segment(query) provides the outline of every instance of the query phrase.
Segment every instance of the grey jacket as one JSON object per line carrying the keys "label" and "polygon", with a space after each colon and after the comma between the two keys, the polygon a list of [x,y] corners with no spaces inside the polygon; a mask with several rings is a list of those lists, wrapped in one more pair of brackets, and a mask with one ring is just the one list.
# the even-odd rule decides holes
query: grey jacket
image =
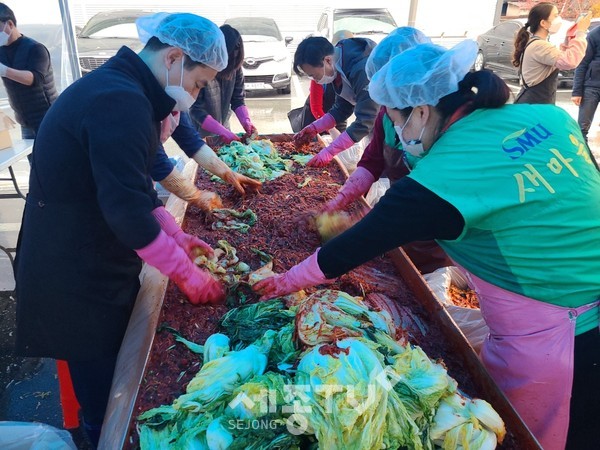
{"label": "grey jacket", "polygon": [[203,138],[211,133],[202,129],[201,125],[208,114],[226,127],[229,128],[229,118],[232,111],[245,104],[244,77],[241,67],[231,79],[222,79],[216,78],[207,85],[200,93],[196,101],[190,109],[190,115],[194,124]]}
{"label": "grey jacket", "polygon": [[376,44],[373,40],[361,38],[351,38],[340,41],[336,46],[336,52],[339,56],[336,67],[341,68],[343,75],[350,84],[356,101],[354,106],[339,95],[342,90],[342,85],[338,83],[333,83],[337,95],[334,105],[329,111],[338,123],[347,119],[354,113],[356,120],[345,130],[356,143],[371,132],[379,107],[370,97],[367,89],[369,82],[365,70],[365,62]]}

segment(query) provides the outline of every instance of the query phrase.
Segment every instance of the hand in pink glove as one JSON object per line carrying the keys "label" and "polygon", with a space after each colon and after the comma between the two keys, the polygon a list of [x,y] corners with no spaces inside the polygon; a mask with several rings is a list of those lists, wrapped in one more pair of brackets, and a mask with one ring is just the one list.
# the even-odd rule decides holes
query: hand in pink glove
{"label": "hand in pink glove", "polygon": [[160,225],[162,230],[169,236],[173,238],[177,244],[183,249],[190,259],[194,259],[201,254],[208,256],[213,256],[213,249],[205,242],[194,236],[188,234],[184,232],[175,221],[172,215],[163,207],[158,207],[151,212]]}
{"label": "hand in pink glove", "polygon": [[161,230],[158,236],[148,245],[135,251],[145,262],[155,267],[175,282],[192,304],[209,303],[216,303],[224,301],[226,294],[224,287],[210,274],[194,265],[179,245],[165,231]]}
{"label": "hand in pink glove", "polygon": [[344,132],[339,136],[327,147],[322,150],[307,163],[307,166],[318,167],[323,167],[329,164],[334,157],[334,156],[355,144],[352,138],[345,132]]}
{"label": "hand in pink glove", "polygon": [[295,134],[293,138],[295,145],[300,146],[313,140],[318,133],[316,129],[313,125],[314,124],[310,124],[302,129],[302,130]]}
{"label": "hand in pink glove", "polygon": [[361,196],[368,192],[375,179],[371,172],[363,167],[359,166],[350,176],[341,189],[335,198],[326,203],[323,209],[327,212],[331,212],[341,210]]}
{"label": "hand in pink glove", "polygon": [[296,145],[302,145],[312,140],[319,133],[328,130],[336,126],[336,121],[331,114],[325,114],[324,116],[310,124],[304,128],[294,136],[294,141]]}
{"label": "hand in pink glove", "polygon": [[235,114],[246,133],[250,136],[257,134],[257,128],[252,124],[247,107],[244,105],[242,105],[237,108],[234,111]]}
{"label": "hand in pink glove", "polygon": [[214,134],[219,135],[223,141],[227,144],[231,143],[233,141],[240,141],[240,138],[234,133],[229,130],[220,123],[213,118],[212,116],[208,115],[204,120],[201,125],[202,129]]}
{"label": "hand in pink glove", "polygon": [[312,255],[283,274],[276,275],[262,280],[253,285],[253,290],[261,295],[260,301],[262,301],[296,292],[305,288],[334,281],[325,277],[318,265],[317,257],[319,249],[317,249]]}

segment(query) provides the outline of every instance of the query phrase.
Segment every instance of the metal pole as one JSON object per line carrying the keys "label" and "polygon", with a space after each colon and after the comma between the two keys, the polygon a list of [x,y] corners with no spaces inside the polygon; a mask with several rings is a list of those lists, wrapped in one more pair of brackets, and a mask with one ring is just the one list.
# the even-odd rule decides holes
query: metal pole
{"label": "metal pole", "polygon": [[500,21],[503,5],[504,1],[502,0],[497,0],[496,8],[494,16],[493,24],[494,26],[498,24]]}
{"label": "metal pole", "polygon": [[81,78],[81,73],[77,49],[73,24],[69,8],[68,0],[58,0],[61,13],[61,17],[62,21],[64,34],[73,81]]}
{"label": "metal pole", "polygon": [[415,28],[418,5],[418,0],[411,0],[410,2],[408,20],[408,26],[413,27]]}

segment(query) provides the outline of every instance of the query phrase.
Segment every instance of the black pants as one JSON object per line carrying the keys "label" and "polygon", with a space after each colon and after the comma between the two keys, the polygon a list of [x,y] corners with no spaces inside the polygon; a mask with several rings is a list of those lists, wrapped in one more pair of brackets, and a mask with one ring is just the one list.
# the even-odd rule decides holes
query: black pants
{"label": "black pants", "polygon": [[81,407],[81,411],[84,422],[84,426],[92,442],[97,446],[108,402],[116,361],[116,354],[115,356],[98,360],[86,361],[68,361],[69,369],[76,397]]}
{"label": "black pants", "polygon": [[597,434],[600,429],[600,331],[597,327],[592,330],[575,337],[574,364],[574,374],[572,394],[570,405],[570,421],[566,449],[571,450],[590,450],[599,448],[600,439]]}

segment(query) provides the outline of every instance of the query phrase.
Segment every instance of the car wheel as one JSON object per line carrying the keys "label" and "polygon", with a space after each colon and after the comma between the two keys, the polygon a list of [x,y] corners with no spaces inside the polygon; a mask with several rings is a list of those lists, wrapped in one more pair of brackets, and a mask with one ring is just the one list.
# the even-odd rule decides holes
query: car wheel
{"label": "car wheel", "polygon": [[291,94],[291,84],[283,88],[277,90],[281,94]]}
{"label": "car wheel", "polygon": [[481,70],[485,68],[485,63],[484,56],[482,52],[483,51],[478,51],[473,67],[474,70],[477,71]]}

